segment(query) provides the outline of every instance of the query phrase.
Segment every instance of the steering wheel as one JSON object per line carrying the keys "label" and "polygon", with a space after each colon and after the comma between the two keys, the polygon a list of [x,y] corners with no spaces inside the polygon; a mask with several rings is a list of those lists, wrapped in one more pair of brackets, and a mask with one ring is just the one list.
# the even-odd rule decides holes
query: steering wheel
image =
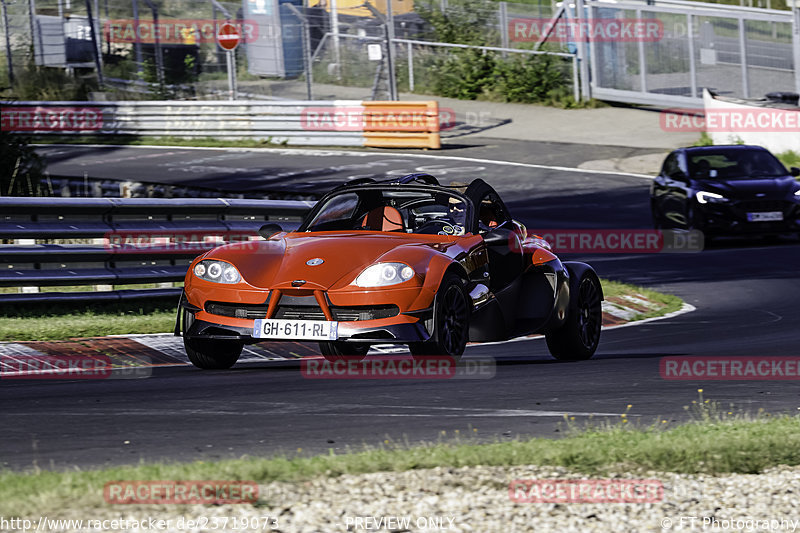
{"label": "steering wheel", "polygon": [[427,222],[420,226],[415,233],[428,234],[459,235],[463,232],[463,228],[452,223],[448,220],[444,219],[435,219]]}

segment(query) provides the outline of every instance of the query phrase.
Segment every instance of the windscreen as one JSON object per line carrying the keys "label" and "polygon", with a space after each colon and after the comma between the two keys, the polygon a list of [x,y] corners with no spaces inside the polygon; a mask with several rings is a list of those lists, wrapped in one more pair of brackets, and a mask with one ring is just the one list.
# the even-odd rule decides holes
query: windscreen
{"label": "windscreen", "polygon": [[356,230],[451,235],[465,235],[468,220],[467,205],[463,198],[454,193],[422,189],[371,189],[367,188],[354,191],[344,191],[325,200],[305,227],[305,231],[329,231]]}
{"label": "windscreen", "polygon": [[700,179],[770,178],[789,175],[786,169],[772,154],[763,150],[725,149],[707,150],[689,155],[689,170],[693,178]]}

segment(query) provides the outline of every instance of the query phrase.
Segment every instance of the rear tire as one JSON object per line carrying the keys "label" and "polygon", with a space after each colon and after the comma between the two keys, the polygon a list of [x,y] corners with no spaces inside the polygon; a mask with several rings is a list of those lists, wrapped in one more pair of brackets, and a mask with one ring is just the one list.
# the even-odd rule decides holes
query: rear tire
{"label": "rear tire", "polygon": [[602,315],[601,298],[602,290],[596,277],[585,273],[578,283],[576,293],[571,296],[577,299],[574,306],[570,306],[570,313],[565,323],[560,327],[546,334],[546,341],[551,355],[558,360],[567,361],[585,360],[591,358],[595,352],[599,343]]}
{"label": "rear tire", "polygon": [[329,342],[319,342],[320,351],[326,360],[333,362],[342,360],[359,361],[363,360],[366,356],[369,350],[370,346],[366,344],[351,344],[335,341]]}
{"label": "rear tire", "polygon": [[409,344],[409,350],[414,357],[422,357],[430,355],[441,355],[450,356],[458,360],[464,352],[469,334],[469,320],[470,310],[468,298],[465,292],[462,280],[456,275],[451,273],[445,275],[434,299],[433,317],[428,323],[434,328],[431,337],[427,342]]}

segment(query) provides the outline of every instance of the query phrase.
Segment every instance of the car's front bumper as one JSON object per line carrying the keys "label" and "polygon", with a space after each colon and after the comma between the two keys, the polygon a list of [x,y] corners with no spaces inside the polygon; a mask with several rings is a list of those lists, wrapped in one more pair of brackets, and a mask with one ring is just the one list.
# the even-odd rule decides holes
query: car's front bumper
{"label": "car's front bumper", "polygon": [[[342,342],[364,344],[387,343],[407,344],[427,341],[430,336],[424,325],[425,320],[431,316],[433,309],[428,308],[409,312],[401,312],[392,317],[353,321],[338,321],[338,341]],[[185,337],[201,339],[235,340],[249,344],[263,341],[288,342],[295,342],[301,339],[269,339],[254,337],[255,319],[215,315],[190,303],[183,295],[180,302],[176,332],[182,332]],[[192,316],[190,320],[181,322],[184,309]],[[307,317],[297,317],[303,320]]]}
{"label": "car's front bumper", "polygon": [[[800,231],[800,206],[797,202],[785,200],[757,200],[755,201],[739,201],[723,204],[697,204],[696,210],[701,218],[700,222],[705,232],[712,234],[745,235],[792,233]],[[760,213],[762,212],[781,212],[783,217],[782,221],[748,221],[748,213]]]}
{"label": "car's front bumper", "polygon": [[[356,344],[394,343],[403,344],[426,341],[430,337],[423,324],[418,320],[411,322],[402,322],[371,326],[363,324],[356,326],[352,323],[346,322],[338,322],[338,341]],[[195,319],[184,333],[184,336],[195,339],[235,340],[249,344],[266,341],[281,342],[297,342],[299,339],[268,339],[253,337],[254,330],[253,326],[246,327],[226,325],[208,321]]]}

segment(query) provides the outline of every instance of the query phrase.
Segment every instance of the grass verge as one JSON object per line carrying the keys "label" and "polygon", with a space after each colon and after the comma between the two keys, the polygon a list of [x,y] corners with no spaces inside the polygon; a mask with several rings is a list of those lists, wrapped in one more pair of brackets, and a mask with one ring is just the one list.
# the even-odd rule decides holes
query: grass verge
{"label": "grass verge", "polygon": [[159,301],[98,303],[88,304],[32,304],[28,306],[0,307],[0,341],[30,341],[63,340],[71,338],[113,335],[159,333],[172,331],[176,317],[177,297]]}
{"label": "grass verge", "polygon": [[359,452],[308,457],[248,458],[208,462],[143,464],[138,466],[57,472],[34,469],[28,473],[0,472],[0,516],[22,516],[40,514],[48,509],[71,508],[80,500],[82,508],[101,507],[104,483],[117,480],[231,480],[254,481],[260,484],[276,481],[297,482],[314,478],[374,472],[392,472],[439,467],[539,465],[563,466],[588,475],[600,476],[616,472],[672,472],[693,474],[758,473],[773,465],[800,465],[800,419],[796,416],[781,416],[730,414],[713,403],[703,403],[701,394],[701,403],[694,402],[694,421],[671,428],[659,421],[647,427],[631,427],[624,412],[620,421],[581,429],[572,426],[566,437],[558,440],[539,438],[480,444],[455,441],[411,447],[391,444]]}
{"label": "grass verge", "polygon": [[[0,307],[0,341],[29,341],[62,340],[71,338],[113,335],[159,333],[171,332],[174,325],[177,302],[170,299],[158,302],[128,302],[86,305],[80,311],[76,311],[76,304],[44,305],[21,307]],[[628,296],[643,297],[663,307],[636,315],[634,320],[660,316],[680,309],[683,301],[675,296],[615,281],[601,280],[606,298]]]}
{"label": "grass verge", "polygon": [[633,317],[633,321],[665,315],[680,310],[683,305],[683,300],[675,295],[668,294],[645,288],[611,280],[601,280],[605,299],[609,301],[630,305],[632,305],[625,301],[625,297],[632,297],[646,300],[658,307],[648,310],[644,310]]}

